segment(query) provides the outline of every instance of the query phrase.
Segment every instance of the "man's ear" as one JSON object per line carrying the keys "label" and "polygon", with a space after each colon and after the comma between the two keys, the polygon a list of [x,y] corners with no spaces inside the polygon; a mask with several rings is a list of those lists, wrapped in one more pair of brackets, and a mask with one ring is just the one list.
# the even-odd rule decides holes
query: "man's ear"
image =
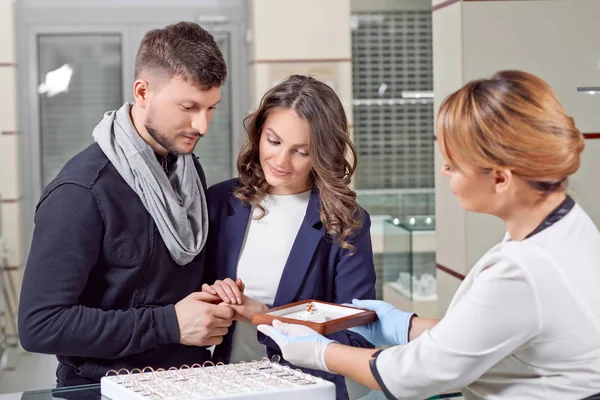
{"label": "man's ear", "polygon": [[507,191],[514,177],[511,170],[507,169],[496,169],[493,171],[494,177],[494,181],[495,189],[496,193],[501,193]]}
{"label": "man's ear", "polygon": [[149,93],[149,84],[147,80],[141,79],[137,79],[134,83],[133,88],[134,102],[142,108],[144,108],[147,106]]}

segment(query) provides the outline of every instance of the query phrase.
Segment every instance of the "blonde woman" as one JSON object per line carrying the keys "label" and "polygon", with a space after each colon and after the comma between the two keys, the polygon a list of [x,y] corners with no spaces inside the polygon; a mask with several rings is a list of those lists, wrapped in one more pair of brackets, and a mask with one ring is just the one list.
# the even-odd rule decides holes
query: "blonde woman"
{"label": "blonde woman", "polygon": [[[504,221],[507,232],[504,240],[486,253],[474,266],[458,290],[444,318],[440,320],[423,319],[378,301],[354,301],[354,305],[375,310],[380,317],[377,321],[356,331],[375,345],[398,345],[382,351],[352,348],[332,342],[305,327],[276,323],[258,328],[278,343],[286,359],[298,365],[320,365],[312,354],[323,354],[322,364],[329,370],[352,378],[385,393],[389,398],[420,399],[451,389],[462,388],[466,399],[583,399],[600,391],[600,234],[588,215],[566,194],[567,178],[578,170],[584,139],[550,87],[538,77],[520,71],[502,71],[487,79],[473,81],[448,97],[441,106],[437,120],[438,143],[445,161],[442,173],[449,177],[450,186],[464,209],[496,216]],[[309,351],[316,346],[321,352]]]}

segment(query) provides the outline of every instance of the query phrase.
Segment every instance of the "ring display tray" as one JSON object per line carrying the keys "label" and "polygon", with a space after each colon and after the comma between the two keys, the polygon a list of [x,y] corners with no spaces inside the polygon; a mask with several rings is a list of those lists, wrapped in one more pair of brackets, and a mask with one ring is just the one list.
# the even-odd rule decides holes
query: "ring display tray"
{"label": "ring display tray", "polygon": [[322,335],[327,335],[336,332],[348,329],[352,327],[367,324],[376,320],[377,316],[374,311],[368,310],[326,302],[313,300],[305,300],[270,309],[268,313],[254,314],[252,317],[252,323],[256,325],[263,324],[271,325],[273,320],[277,319],[282,322],[308,326]]}
{"label": "ring display tray", "polygon": [[178,369],[174,368],[167,370],[160,369],[156,371],[150,368],[129,370],[110,371],[101,380],[101,394],[112,400],[178,400],[219,399],[236,400],[240,399],[273,400],[285,398],[287,400],[335,400],[335,385],[330,382],[277,363],[265,360],[234,364],[214,364],[208,361],[202,366],[196,364],[191,367],[185,366]]}

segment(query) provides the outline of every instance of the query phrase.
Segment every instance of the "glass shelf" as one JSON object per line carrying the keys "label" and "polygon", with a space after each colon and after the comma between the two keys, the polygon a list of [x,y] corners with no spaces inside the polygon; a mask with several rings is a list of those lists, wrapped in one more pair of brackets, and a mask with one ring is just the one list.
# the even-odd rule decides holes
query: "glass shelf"
{"label": "glass shelf", "polygon": [[383,271],[384,299],[393,294],[402,296],[411,302],[437,302],[437,290],[435,268],[435,215],[411,215],[404,217],[385,220],[383,235]]}
{"label": "glass shelf", "polygon": [[[398,217],[403,220],[408,216],[424,216],[426,217],[435,213],[435,200],[434,189],[362,189],[356,190],[357,196],[357,202],[372,216],[386,216],[392,219]],[[407,224],[410,221],[406,220]]]}

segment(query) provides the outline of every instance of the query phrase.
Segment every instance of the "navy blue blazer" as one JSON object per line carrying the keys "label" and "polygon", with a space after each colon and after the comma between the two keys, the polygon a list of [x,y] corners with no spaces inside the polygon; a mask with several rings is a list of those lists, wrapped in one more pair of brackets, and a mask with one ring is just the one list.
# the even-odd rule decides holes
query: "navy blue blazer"
{"label": "navy blue blazer", "polygon": [[[326,237],[324,227],[320,219],[320,203],[318,191],[312,190],[306,213],[287,260],[272,307],[279,306],[306,299],[311,299],[337,303],[349,303],[353,298],[366,299],[374,299],[376,277],[374,268],[370,232],[370,217],[364,212],[363,226],[350,241],[357,248],[354,255]],[[210,224],[203,281],[211,285],[215,280],[229,278],[236,280],[237,265],[251,211],[250,205],[237,199],[233,194],[240,184],[236,178],[215,185],[208,189],[207,196]],[[372,348],[372,344],[358,334],[350,331],[341,331],[328,336],[332,339],[349,346]],[[217,346],[213,355],[213,362],[229,362],[232,346],[232,338],[235,327],[235,323],[229,330],[221,345]],[[336,385],[337,399],[348,399],[344,378],[338,375],[308,369],[311,374],[333,381]],[[270,359],[275,354],[281,355],[279,348],[272,340],[259,332],[258,340],[267,346],[267,354]]]}

